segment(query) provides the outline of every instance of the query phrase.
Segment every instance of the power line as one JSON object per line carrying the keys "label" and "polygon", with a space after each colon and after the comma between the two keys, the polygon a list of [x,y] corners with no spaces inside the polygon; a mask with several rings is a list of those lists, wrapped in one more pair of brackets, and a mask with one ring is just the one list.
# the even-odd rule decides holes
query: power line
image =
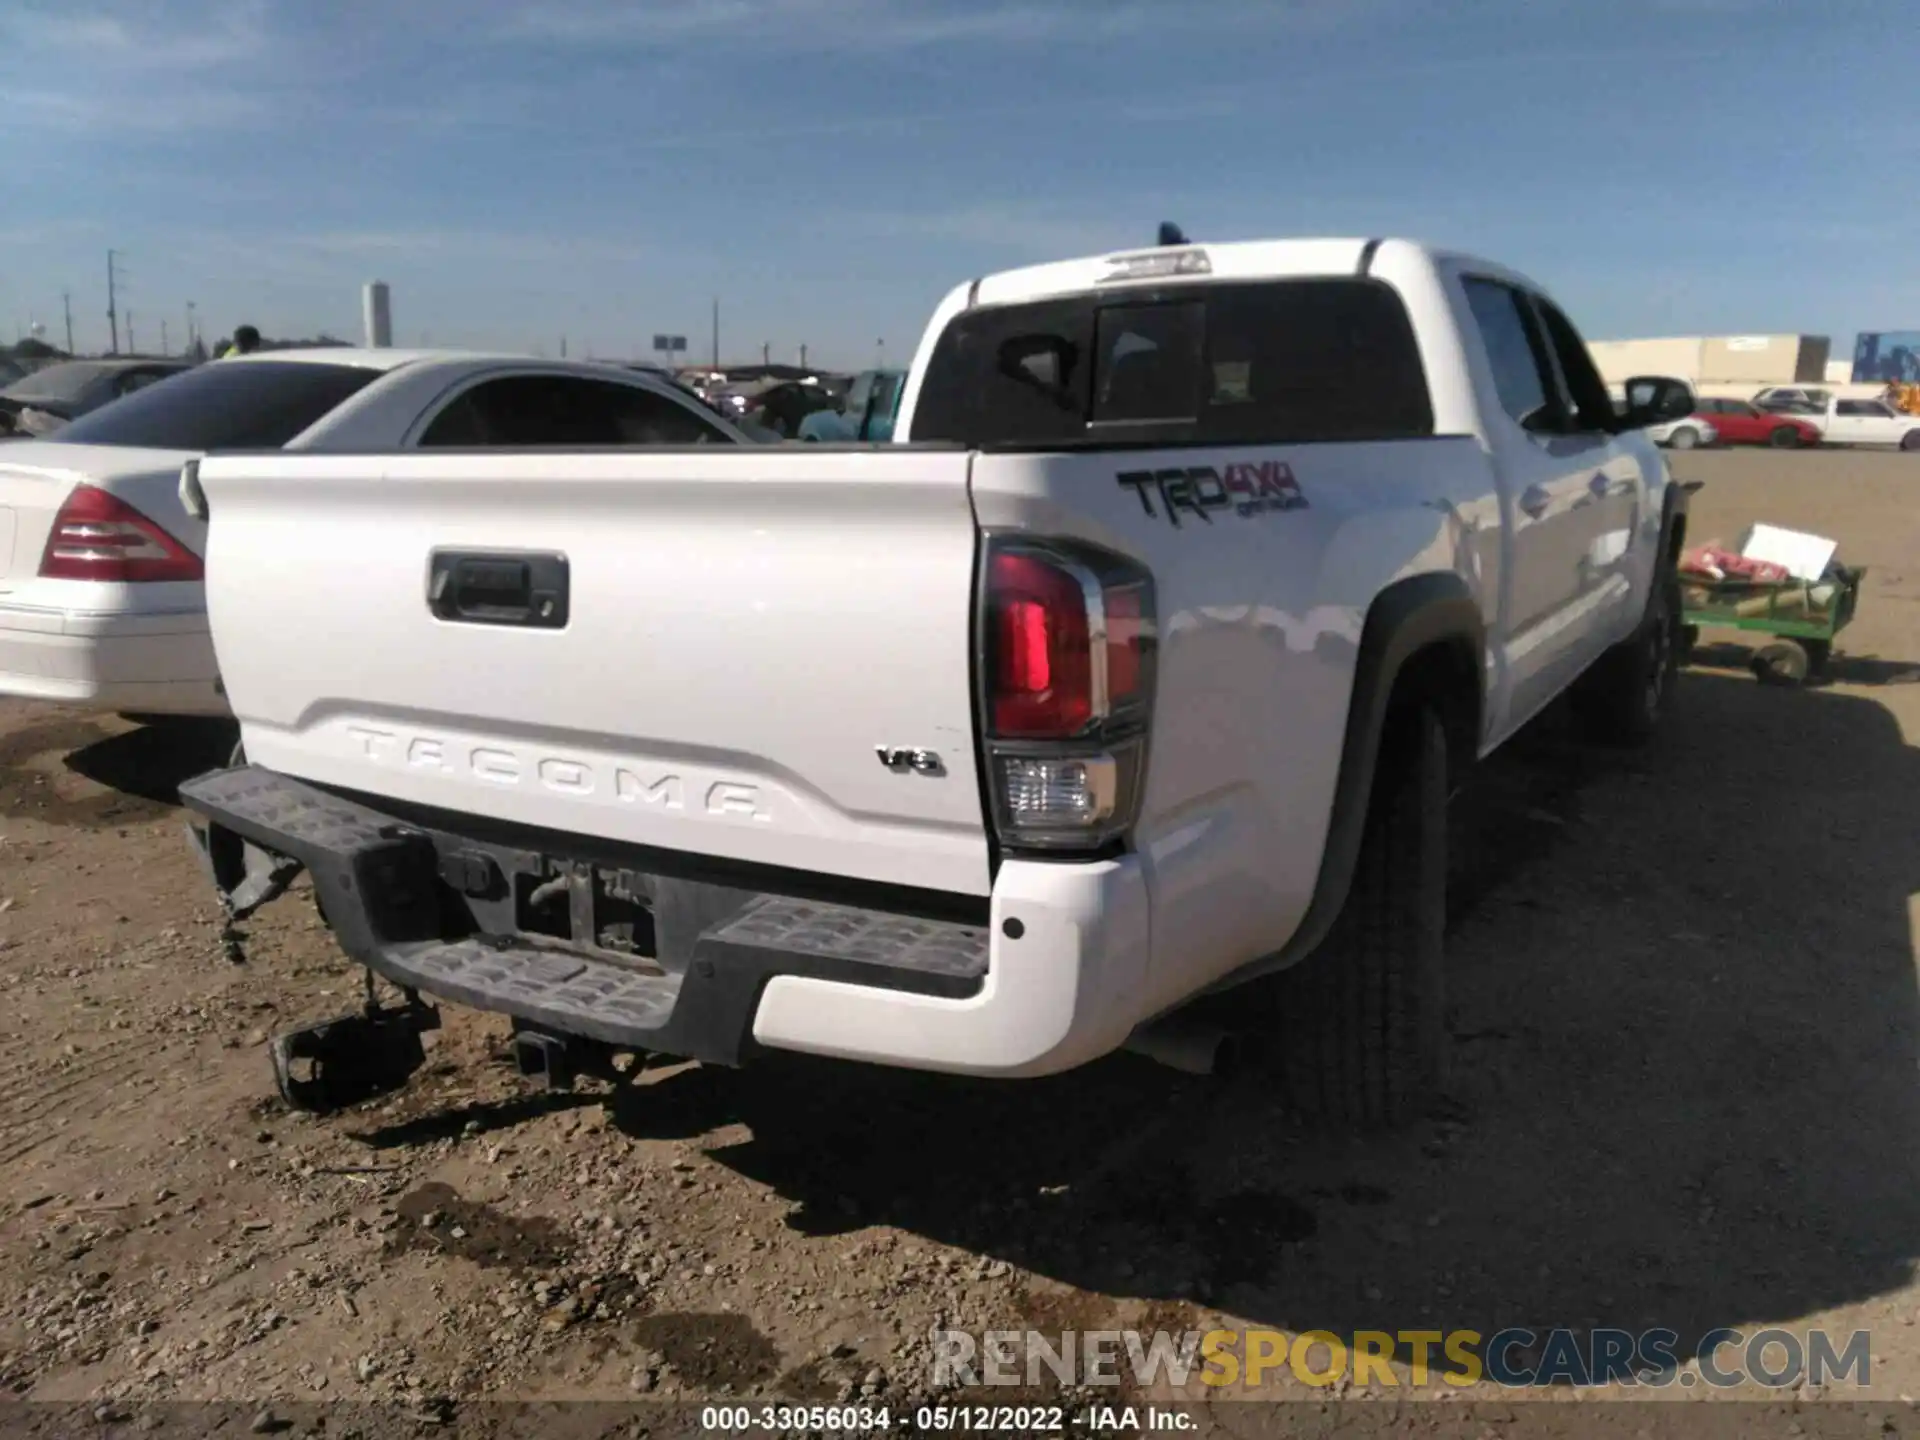
{"label": "power line", "polygon": [[117,307],[117,284],[116,251],[110,248],[107,253],[107,271],[109,298],[108,316],[110,327],[110,354],[117,355],[119,351],[119,335]]}

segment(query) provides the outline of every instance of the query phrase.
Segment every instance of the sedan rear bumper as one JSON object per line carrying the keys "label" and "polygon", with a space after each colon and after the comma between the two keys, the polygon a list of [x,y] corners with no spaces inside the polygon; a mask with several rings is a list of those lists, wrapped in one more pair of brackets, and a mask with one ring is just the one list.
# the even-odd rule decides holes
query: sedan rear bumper
{"label": "sedan rear bumper", "polygon": [[139,613],[68,610],[0,602],[0,694],[89,706],[104,710],[223,716],[231,713],[218,684],[218,672],[205,611]]}

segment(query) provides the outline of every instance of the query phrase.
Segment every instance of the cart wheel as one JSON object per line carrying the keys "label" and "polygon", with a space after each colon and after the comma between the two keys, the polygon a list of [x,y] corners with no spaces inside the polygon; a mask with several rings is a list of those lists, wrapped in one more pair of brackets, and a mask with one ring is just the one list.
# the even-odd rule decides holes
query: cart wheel
{"label": "cart wheel", "polygon": [[1828,670],[1832,651],[1832,641],[1823,639],[1807,639],[1800,642],[1807,656],[1809,674],[1817,677],[1822,675]]}
{"label": "cart wheel", "polygon": [[1783,639],[1774,641],[1754,652],[1749,665],[1761,683],[1779,685],[1794,685],[1803,682],[1809,673],[1809,658],[1807,650],[1796,641]]}
{"label": "cart wheel", "polygon": [[1688,624],[1681,627],[1679,659],[1681,663],[1687,663],[1697,647],[1700,636],[1700,626]]}

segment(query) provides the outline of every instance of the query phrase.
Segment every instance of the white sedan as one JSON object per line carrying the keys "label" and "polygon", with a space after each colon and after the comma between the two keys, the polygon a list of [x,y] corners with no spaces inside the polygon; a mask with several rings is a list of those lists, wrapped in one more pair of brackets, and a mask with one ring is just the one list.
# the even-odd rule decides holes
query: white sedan
{"label": "white sedan", "polygon": [[1650,427],[1644,432],[1657,444],[1670,449],[1683,450],[1716,444],[1720,437],[1716,427],[1702,415],[1695,414],[1682,419]]}
{"label": "white sedan", "polygon": [[46,440],[16,440],[0,445],[0,695],[45,699],[138,716],[227,716],[208,626],[202,568],[207,525],[188,511],[186,465],[206,451],[235,449],[370,450],[422,447],[668,446],[758,443],[768,437],[721,417],[666,380],[620,367],[463,352],[340,348],[273,352],[210,363],[160,382],[79,419]]}

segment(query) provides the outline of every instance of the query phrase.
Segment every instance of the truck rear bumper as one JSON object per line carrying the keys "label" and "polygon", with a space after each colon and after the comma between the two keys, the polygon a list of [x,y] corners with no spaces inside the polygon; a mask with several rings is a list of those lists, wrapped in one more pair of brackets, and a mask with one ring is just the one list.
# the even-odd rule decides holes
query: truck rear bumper
{"label": "truck rear bumper", "polygon": [[[1118,1047],[1132,1028],[1148,965],[1148,910],[1144,875],[1132,858],[1083,865],[1008,862],[997,877],[987,927],[774,894],[741,892],[684,947],[678,968],[522,934],[486,934],[483,918],[513,904],[514,868],[527,854],[414,824],[256,766],[199,776],[181,787],[182,800],[209,822],[263,849],[298,860],[310,871],[323,911],[347,955],[399,985],[471,1007],[510,1015],[524,1025],[629,1049],[738,1065],[757,1048],[792,1050],[903,1067],[990,1076],[1032,1076],[1071,1068]],[[238,878],[216,868],[215,882],[231,888]],[[473,903],[504,888],[506,899]]]}

